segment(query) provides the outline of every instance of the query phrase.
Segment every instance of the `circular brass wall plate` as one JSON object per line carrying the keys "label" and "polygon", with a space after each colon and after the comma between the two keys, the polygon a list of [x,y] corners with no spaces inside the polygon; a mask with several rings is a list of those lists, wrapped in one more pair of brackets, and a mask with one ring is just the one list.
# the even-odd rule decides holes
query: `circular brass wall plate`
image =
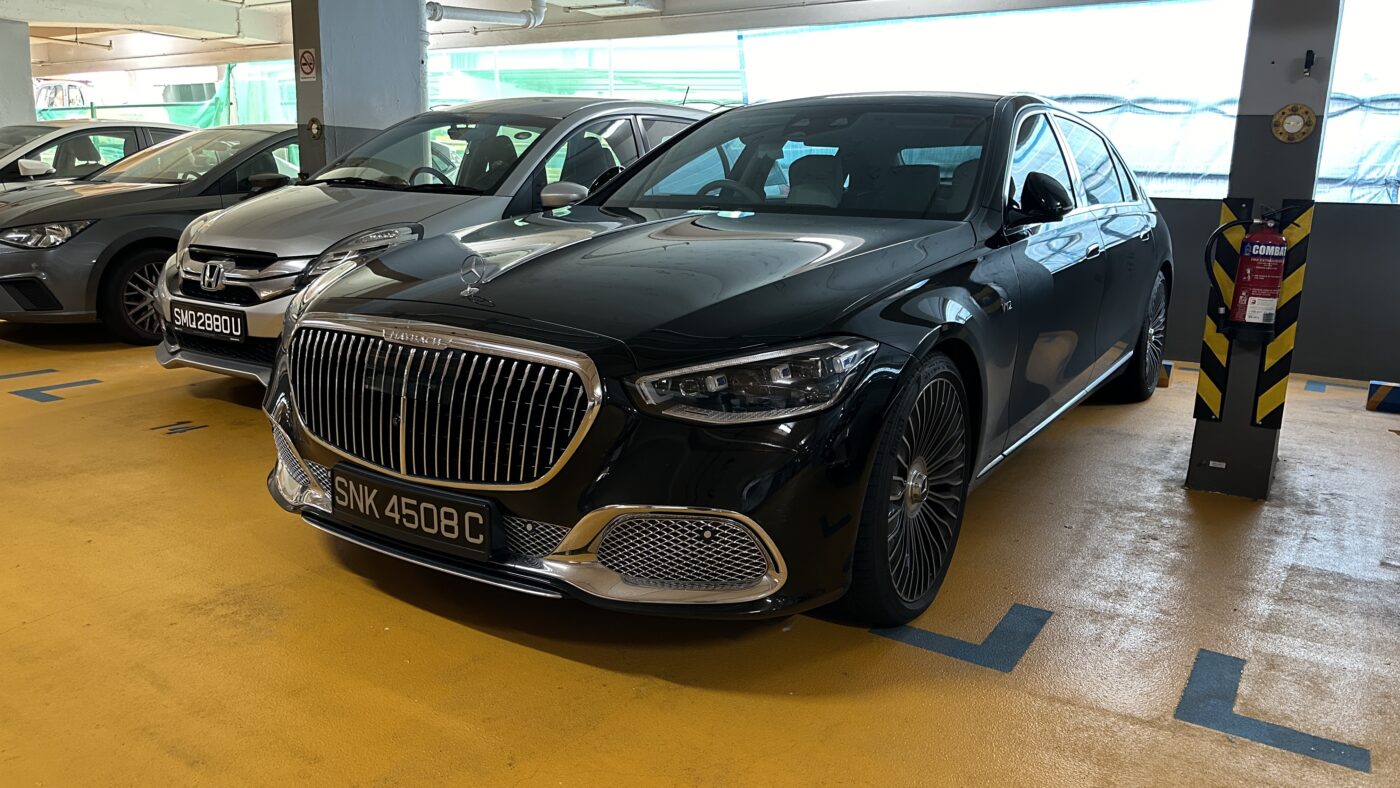
{"label": "circular brass wall plate", "polygon": [[1317,126],[1317,118],[1315,112],[1305,104],[1295,103],[1283,107],[1274,114],[1271,124],[1272,132],[1277,139],[1285,143],[1298,143],[1310,136]]}

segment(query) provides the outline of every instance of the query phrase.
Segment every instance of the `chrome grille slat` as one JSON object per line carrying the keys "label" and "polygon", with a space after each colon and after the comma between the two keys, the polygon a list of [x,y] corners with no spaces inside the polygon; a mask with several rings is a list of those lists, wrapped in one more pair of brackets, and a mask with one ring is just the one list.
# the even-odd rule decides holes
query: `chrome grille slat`
{"label": "chrome grille slat", "polygon": [[469,486],[508,486],[533,484],[551,472],[587,422],[592,401],[578,367],[492,352],[474,347],[423,347],[392,341],[367,332],[302,326],[288,344],[290,377],[296,409],[309,434],[343,455],[396,474],[425,481],[440,481]]}

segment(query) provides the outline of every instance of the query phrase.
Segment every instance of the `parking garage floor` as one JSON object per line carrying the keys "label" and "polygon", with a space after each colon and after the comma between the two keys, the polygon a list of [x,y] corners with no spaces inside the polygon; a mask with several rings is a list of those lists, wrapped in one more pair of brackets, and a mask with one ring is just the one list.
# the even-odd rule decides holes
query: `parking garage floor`
{"label": "parking garage floor", "polygon": [[275,507],[263,485],[274,455],[255,385],[156,366],[150,349],[109,345],[95,329],[0,327],[0,784],[273,784],[309,778],[348,784],[971,784],[1397,784],[1400,768],[1400,418],[1365,411],[1355,382],[1293,377],[1273,500],[1263,504],[1183,491],[1195,373],[1178,368],[1173,385],[1140,407],[1088,403],[1046,432],[973,495],[953,570],[932,609],[908,629],[872,633],[807,615],[760,623],[692,622],[629,616],[497,591],[340,544]]}

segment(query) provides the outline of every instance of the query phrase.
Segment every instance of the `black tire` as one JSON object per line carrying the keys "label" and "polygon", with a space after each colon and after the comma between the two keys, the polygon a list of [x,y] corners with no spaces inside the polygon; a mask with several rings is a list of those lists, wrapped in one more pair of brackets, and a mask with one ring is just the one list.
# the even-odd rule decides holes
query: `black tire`
{"label": "black tire", "polygon": [[[881,627],[904,624],[922,614],[933,601],[948,571],[961,527],[972,466],[971,425],[965,385],[954,363],[943,353],[935,353],[902,385],[881,434],[854,549],[851,584],[847,594],[833,606],[833,613],[856,624]],[[922,483],[911,483],[911,469],[922,474]]]}
{"label": "black tire", "polygon": [[1158,272],[1151,291],[1133,358],[1129,361],[1116,379],[1110,384],[1111,394],[1125,402],[1143,402],[1152,396],[1157,387],[1164,358],[1164,350],[1167,322],[1167,294],[1165,274]]}
{"label": "black tire", "polygon": [[123,341],[134,345],[152,345],[161,339],[161,318],[155,303],[155,291],[161,269],[170,255],[170,251],[159,249],[143,249],[126,255],[113,262],[105,274],[98,296],[98,315],[110,332]]}

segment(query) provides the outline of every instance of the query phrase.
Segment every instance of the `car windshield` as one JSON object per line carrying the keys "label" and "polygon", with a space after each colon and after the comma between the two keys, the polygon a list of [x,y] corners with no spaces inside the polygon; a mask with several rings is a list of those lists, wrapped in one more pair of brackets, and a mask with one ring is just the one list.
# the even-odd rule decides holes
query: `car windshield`
{"label": "car windshield", "polygon": [[18,148],[43,135],[54,131],[52,127],[20,125],[0,127],[0,158],[6,156]]}
{"label": "car windshield", "polygon": [[885,106],[825,101],[809,105],[742,108],[720,115],[675,142],[651,162],[634,172],[603,204],[610,208],[658,208],[913,218],[960,219],[967,215],[987,138],[991,109],[968,105],[923,108],[906,102]]}
{"label": "car windshield", "polygon": [[272,136],[273,132],[247,128],[215,128],[186,134],[144,150],[114,163],[89,179],[98,182],[151,183],[179,183],[198,179],[223,162],[252,147],[258,146]]}
{"label": "car windshield", "polygon": [[547,118],[486,113],[461,113],[431,112],[393,127],[366,142],[318,174],[311,182],[333,182],[366,188],[383,188],[444,191],[469,194],[493,193],[525,154],[557,121]]}

